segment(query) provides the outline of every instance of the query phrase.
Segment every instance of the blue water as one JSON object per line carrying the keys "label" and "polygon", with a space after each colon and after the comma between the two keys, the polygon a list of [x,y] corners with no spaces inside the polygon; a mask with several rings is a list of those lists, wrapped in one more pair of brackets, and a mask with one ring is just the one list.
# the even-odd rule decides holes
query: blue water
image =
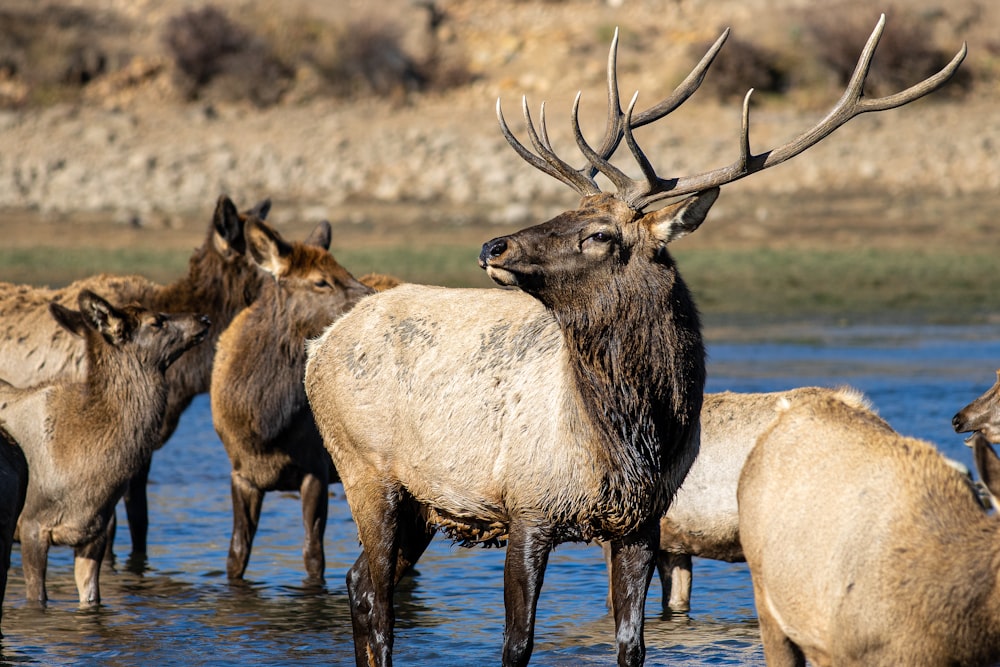
{"label": "blue water", "polygon": [[[89,665],[259,665],[354,664],[344,575],[358,553],[356,533],[339,486],[333,486],[326,543],[328,587],[320,592],[303,587],[301,508],[294,494],[268,494],[245,585],[228,585],[224,572],[230,529],[229,462],[213,431],[207,398],[200,396],[186,413],[174,438],[154,457],[150,488],[151,516],[150,553],[146,571],[136,575],[120,565],[129,549],[124,512],[119,510],[119,569],[102,572],[102,606],[97,610],[78,611],[69,548],[52,548],[47,579],[51,601],[45,610],[25,605],[19,550],[15,549],[3,619],[2,664]],[[1000,332],[992,328],[925,328],[819,329],[781,343],[709,343],[709,391],[770,391],[800,386],[850,384],[868,393],[879,411],[899,432],[931,440],[946,454],[972,467],[970,452],[950,427],[952,414],[992,385],[1000,358]],[[503,550],[464,550],[438,538],[419,563],[418,574],[398,590],[395,658],[398,665],[479,665],[499,663],[503,618],[502,589]],[[749,576],[745,565],[696,560],[691,614],[664,616],[658,586],[651,585],[646,624],[647,665],[763,665]],[[606,577],[600,549],[585,545],[563,545],[552,555],[539,605],[533,665],[605,665],[614,662],[613,627],[604,607]]]}

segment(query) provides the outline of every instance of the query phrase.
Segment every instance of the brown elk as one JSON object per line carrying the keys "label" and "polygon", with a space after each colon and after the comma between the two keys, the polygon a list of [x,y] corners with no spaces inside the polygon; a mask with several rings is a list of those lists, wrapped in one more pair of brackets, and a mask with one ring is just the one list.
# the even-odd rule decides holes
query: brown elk
{"label": "brown elk", "polygon": [[[1000,518],[985,511],[972,484],[929,443],[899,435],[875,415],[826,396],[792,400],[770,431],[765,432],[749,455],[738,486],[740,537],[751,573],[766,661],[769,667],[851,665],[989,665],[1000,659],[1000,588],[996,585],[1000,560]],[[982,435],[974,438],[977,468],[994,496],[1000,491],[1000,463]]]}
{"label": "brown elk", "polygon": [[[794,401],[807,396],[829,396],[861,409],[871,409],[870,401],[860,392],[851,388],[802,387],[784,391],[764,393],[744,393],[726,392],[705,394],[700,417],[700,443],[698,455],[660,523],[659,546],[656,553],[656,564],[661,583],[663,611],[687,612],[690,608],[693,573],[693,556],[729,562],[742,562],[744,557],[739,538],[739,523],[736,490],[744,462],[759,437],[778,417],[777,407],[781,401]],[[605,560],[610,561],[610,544],[602,543]],[[608,607],[611,607],[612,587],[609,579]]]}
{"label": "brown elk", "polygon": [[[243,226],[247,215],[266,216],[271,204],[267,199],[245,213],[239,213],[229,197],[221,196],[218,200],[206,239],[190,258],[187,275],[168,285],[159,285],[137,275],[122,276],[102,275],[87,278],[60,289],[52,289],[0,283],[0,377],[17,386],[30,386],[53,380],[82,380],[86,375],[84,343],[76,337],[68,335],[49,315],[49,303],[53,301],[74,308],[78,297],[84,290],[96,291],[117,306],[136,302],[156,312],[204,312],[212,321],[208,342],[182,357],[168,372],[169,393],[157,448],[163,445],[174,431],[181,415],[196,394],[208,391],[216,338],[236,314],[253,301],[263,282],[263,273],[246,258]],[[147,485],[149,464],[137,470],[126,491],[125,500],[134,558],[142,561],[146,552],[148,527]]]}
{"label": "brown elk", "polygon": [[108,523],[129,479],[147,463],[159,441],[169,393],[166,371],[184,352],[206,338],[211,324],[203,315],[157,313],[133,304],[119,309],[91,291],[83,290],[78,294],[78,312],[53,302],[50,307],[52,317],[66,330],[84,339],[86,347],[86,377],[79,381],[56,380],[25,389],[0,382],[0,420],[9,435],[22,447],[28,463],[29,475],[26,500],[18,525],[28,600],[46,603],[45,583],[47,555],[50,544],[74,546],[74,570],[81,606],[95,605],[100,602],[99,573],[106,547]]}
{"label": "brown elk", "polygon": [[[24,505],[28,481],[27,461],[21,448],[0,424],[0,607],[4,601],[10,564],[10,558],[16,530],[17,521]],[[0,618],[2,618],[2,607],[0,609]]]}
{"label": "brown elk", "polygon": [[303,554],[307,576],[313,581],[322,581],[325,567],[323,540],[327,517],[329,484],[338,478],[317,430],[303,389],[306,339],[320,334],[324,328],[373,290],[355,279],[329,252],[330,224],[324,221],[304,243],[287,243],[279,234],[251,217],[244,228],[249,254],[273,279],[266,282],[256,302],[237,316],[219,338],[210,392],[214,426],[226,449],[232,465],[233,529],[226,569],[230,579],[241,579],[247,567],[265,491],[300,490],[306,538]]}
{"label": "brown elk", "polygon": [[[877,100],[861,97],[865,75],[882,29],[880,22],[864,51],[848,89],[833,111],[818,125],[782,147],[755,156],[749,151],[748,102],[744,104],[741,155],[732,165],[692,177],[660,178],[636,144],[632,130],[668,114],[694,92],[727,34],[723,35],[672,96],[642,114],[620,110],[615,69],[616,37],[608,61],[609,116],[605,139],[596,150],[583,139],[574,104],[573,131],[588,164],[579,171],[555,155],[542,117],[536,131],[524,104],[528,135],[538,156],[515,139],[496,105],[502,132],[515,151],[532,165],[574,188],[583,198],[578,209],[484,245],[479,262],[495,282],[515,290],[450,289],[404,285],[365,299],[312,343],[304,381],[316,421],[342,481],[364,549],[347,576],[357,664],[390,665],[393,640],[393,591],[400,573],[417,560],[438,528],[464,544],[508,544],[504,576],[505,628],[502,664],[523,666],[531,656],[536,605],[549,553],[560,542],[597,538],[611,542],[614,613],[619,664],[635,665],[644,661],[643,621],[645,596],[652,572],[659,522],[696,454],[705,368],[698,313],[666,245],[698,228],[723,185],[801,154],[856,114],[898,106],[936,89],[950,77],[964,56],[964,48],[944,71],[902,93]],[[623,138],[644,175],[633,180],[608,161]],[[598,170],[616,186],[615,194],[602,193],[594,177]],[[647,209],[664,198],[697,193],[659,210]]]}
{"label": "brown elk", "polygon": [[952,425],[957,433],[972,432],[976,431],[980,432],[991,442],[995,443],[1000,442],[1000,370],[998,370],[996,383],[982,395],[961,409],[952,419]]}

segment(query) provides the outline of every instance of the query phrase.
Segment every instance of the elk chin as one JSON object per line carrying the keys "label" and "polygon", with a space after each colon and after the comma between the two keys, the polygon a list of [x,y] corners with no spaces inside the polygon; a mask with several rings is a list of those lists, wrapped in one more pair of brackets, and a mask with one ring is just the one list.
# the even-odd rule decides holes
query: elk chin
{"label": "elk chin", "polygon": [[504,268],[489,265],[485,267],[488,277],[500,286],[509,287],[516,287],[520,286],[517,274]]}

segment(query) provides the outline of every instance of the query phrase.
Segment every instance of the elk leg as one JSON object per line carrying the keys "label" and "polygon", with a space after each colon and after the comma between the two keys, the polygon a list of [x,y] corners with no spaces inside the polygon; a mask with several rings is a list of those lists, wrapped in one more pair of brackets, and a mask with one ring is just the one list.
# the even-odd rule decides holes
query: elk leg
{"label": "elk leg", "polygon": [[399,539],[398,523],[399,513],[399,490],[370,480],[365,486],[347,493],[362,544],[362,553],[347,574],[347,585],[352,617],[356,662],[359,667],[390,667],[392,663],[393,629],[394,621],[393,596],[395,585]]}
{"label": "elk leg", "polygon": [[663,595],[664,611],[686,612],[690,611],[690,604],[692,585],[693,561],[690,554],[673,554],[661,551],[657,555],[657,566],[663,588]]}
{"label": "elk leg", "polygon": [[74,549],[74,576],[79,596],[79,603],[81,608],[95,606],[100,603],[99,577],[102,560],[106,549],[106,532],[102,531],[97,538]]}
{"label": "elk leg", "polygon": [[264,492],[234,471],[231,476],[231,491],[233,507],[233,529],[227,561],[227,575],[229,579],[242,579],[248,563],[253,541],[259,522]]}
{"label": "elk leg", "polygon": [[771,614],[769,608],[762,601],[766,599],[764,591],[755,584],[753,586],[760,630],[766,664],[770,667],[806,667],[805,657],[800,648],[787,637],[776,620]]}
{"label": "elk leg", "polygon": [[659,539],[659,528],[658,523],[652,527],[638,531],[623,539],[615,540],[611,542],[612,560],[611,572],[613,595],[612,605],[615,621],[619,666],[643,665],[645,656],[644,635],[644,615],[646,596],[654,569],[654,561]]}
{"label": "elk leg", "polygon": [[324,580],[325,558],[323,541],[328,517],[328,485],[327,481],[307,472],[303,478],[300,489],[305,536],[303,556],[307,578],[312,582],[320,583]]}
{"label": "elk leg", "polygon": [[132,559],[144,557],[147,552],[148,524],[148,506],[147,487],[149,474],[151,466],[151,458],[147,458],[139,470],[128,480],[124,501],[132,547]]}
{"label": "elk leg", "polygon": [[47,602],[47,593],[45,584],[47,565],[47,554],[50,543],[50,536],[48,531],[43,531],[41,525],[32,521],[22,521],[19,527],[22,559],[22,567],[25,579],[26,593],[26,599],[30,602],[36,602],[43,605]]}
{"label": "elk leg", "polygon": [[611,550],[610,543],[602,540],[600,543],[606,567],[606,570],[608,578],[608,583],[606,601],[606,608],[611,611],[612,608],[612,594],[613,589],[611,575]]}
{"label": "elk leg", "polygon": [[554,543],[549,528],[517,522],[511,522],[504,571],[505,630],[502,663],[506,667],[527,665],[533,649],[533,636],[537,603],[549,555]]}
{"label": "elk leg", "polygon": [[418,504],[411,500],[407,502],[401,502],[399,512],[399,535],[395,579],[396,584],[407,573],[411,570],[426,549],[435,534],[435,530],[427,525],[426,521],[421,517]]}

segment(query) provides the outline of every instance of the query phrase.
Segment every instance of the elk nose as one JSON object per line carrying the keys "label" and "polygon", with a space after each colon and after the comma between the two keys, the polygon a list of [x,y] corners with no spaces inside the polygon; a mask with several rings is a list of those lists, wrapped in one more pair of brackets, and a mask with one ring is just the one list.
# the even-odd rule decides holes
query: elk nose
{"label": "elk nose", "polygon": [[953,417],[951,424],[956,432],[962,432],[963,426],[963,420],[960,412]]}
{"label": "elk nose", "polygon": [[508,247],[507,239],[502,238],[498,238],[487,242],[483,246],[479,258],[479,263],[481,267],[485,268],[487,264],[488,259],[499,257],[505,253]]}

